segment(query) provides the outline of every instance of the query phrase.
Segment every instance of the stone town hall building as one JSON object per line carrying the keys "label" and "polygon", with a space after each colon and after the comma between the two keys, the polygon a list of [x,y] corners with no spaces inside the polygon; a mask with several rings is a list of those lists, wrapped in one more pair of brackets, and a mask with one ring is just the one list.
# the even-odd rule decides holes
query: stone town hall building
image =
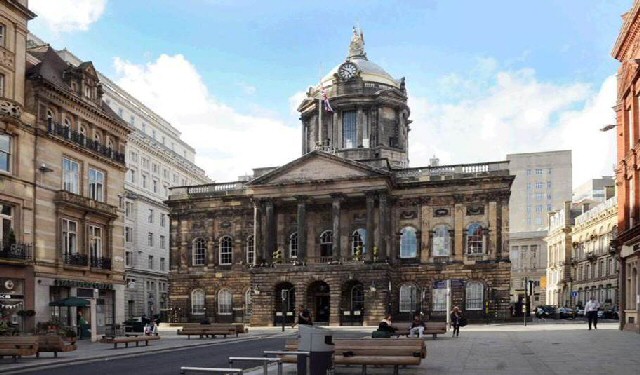
{"label": "stone town hall building", "polygon": [[[256,169],[252,180],[173,188],[167,202],[171,210],[170,302],[173,320],[245,321],[255,325],[280,324],[283,316],[291,323],[297,305],[303,304],[311,310],[315,322],[333,325],[376,324],[388,309],[398,319],[407,319],[418,309],[436,319],[444,319],[447,294],[446,284],[450,284],[452,303],[461,306],[472,320],[505,315],[509,299],[510,264],[508,258],[508,203],[513,176],[509,175],[507,161],[475,164],[408,168],[409,111],[404,79],[396,80],[365,56],[363,34],[354,33],[346,61],[331,71],[316,88],[311,88],[299,107],[302,123],[302,156],[281,167]],[[331,108],[321,100],[323,86]]]}

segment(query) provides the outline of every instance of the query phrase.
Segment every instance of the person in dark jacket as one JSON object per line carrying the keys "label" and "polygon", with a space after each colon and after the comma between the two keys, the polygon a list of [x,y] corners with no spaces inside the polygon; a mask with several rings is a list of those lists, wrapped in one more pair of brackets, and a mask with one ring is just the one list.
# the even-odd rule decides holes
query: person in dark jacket
{"label": "person in dark jacket", "polygon": [[391,314],[387,314],[383,320],[379,323],[378,331],[383,331],[393,333],[397,330],[397,328],[392,326],[392,319]]}
{"label": "person in dark jacket", "polygon": [[460,327],[460,323],[462,318],[462,314],[460,310],[457,306],[454,306],[450,314],[451,324],[451,326],[453,329],[452,337],[457,336],[455,337],[459,336]]}

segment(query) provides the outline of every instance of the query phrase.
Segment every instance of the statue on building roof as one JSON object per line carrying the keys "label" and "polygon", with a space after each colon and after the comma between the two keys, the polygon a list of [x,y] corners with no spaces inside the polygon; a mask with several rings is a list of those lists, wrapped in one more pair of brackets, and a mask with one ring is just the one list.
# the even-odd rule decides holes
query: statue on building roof
{"label": "statue on building roof", "polygon": [[364,36],[362,30],[354,26],[353,29],[353,34],[350,45],[349,50],[349,54],[348,58],[362,58],[366,59],[366,54],[364,50]]}

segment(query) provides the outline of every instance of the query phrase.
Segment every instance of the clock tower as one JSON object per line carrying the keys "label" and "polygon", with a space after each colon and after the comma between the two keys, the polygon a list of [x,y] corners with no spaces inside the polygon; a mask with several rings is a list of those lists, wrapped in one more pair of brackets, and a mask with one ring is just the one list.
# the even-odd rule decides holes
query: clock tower
{"label": "clock tower", "polygon": [[377,161],[381,166],[386,165],[385,159],[392,168],[408,168],[408,134],[411,123],[404,78],[395,79],[382,68],[368,59],[364,47],[364,37],[363,32],[354,28],[348,55],[345,61],[334,68],[314,87],[310,87],[305,98],[298,108],[302,122],[302,154],[319,149],[353,160]]}

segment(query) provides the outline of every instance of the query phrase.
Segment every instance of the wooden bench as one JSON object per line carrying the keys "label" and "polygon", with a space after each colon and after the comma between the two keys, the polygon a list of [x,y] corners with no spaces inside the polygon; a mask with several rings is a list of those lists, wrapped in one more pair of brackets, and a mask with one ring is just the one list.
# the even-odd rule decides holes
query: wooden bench
{"label": "wooden bench", "polygon": [[[423,339],[367,339],[334,339],[334,345],[335,354],[333,362],[337,365],[358,365],[362,366],[363,374],[366,374],[366,367],[371,365],[378,366],[394,366],[394,375],[398,374],[399,366],[415,365],[419,365],[422,359],[426,357],[426,346]],[[298,348],[298,340],[286,340],[285,347],[285,351],[296,351]],[[279,355],[283,362],[288,363],[297,363],[297,355]]]}
{"label": "wooden bench", "polygon": [[191,335],[198,336],[201,338],[208,337],[214,338],[218,335],[224,336],[225,339],[229,335],[238,335],[235,327],[228,326],[224,327],[208,327],[204,326],[202,327],[191,327],[183,328],[182,330],[178,329],[177,332],[178,335],[187,335],[189,340]]}
{"label": "wooden bench", "polygon": [[[436,322],[430,321],[425,323],[425,328],[423,332],[424,335],[429,334],[433,335],[433,339],[437,339],[437,334],[445,334],[447,331],[446,322]],[[409,337],[411,322],[400,322],[398,323],[393,323],[392,326],[397,330],[393,333],[396,337],[403,336]]]}
{"label": "wooden bench", "polygon": [[149,346],[149,341],[159,340],[161,336],[140,336],[138,337],[105,337],[100,340],[101,343],[112,344],[114,345],[114,349],[116,349],[118,344],[125,344],[125,348],[128,348],[129,343],[135,343],[137,348],[140,342],[145,342],[145,346]]}
{"label": "wooden bench", "polygon": [[200,328],[204,327],[213,328],[230,328],[234,329],[234,331],[237,338],[240,333],[247,333],[248,330],[243,323],[210,323],[206,324],[194,323],[182,323],[182,329],[184,330],[188,328]]}
{"label": "wooden bench", "polygon": [[66,342],[59,336],[54,334],[52,335],[42,335],[38,336],[38,347],[36,355],[39,359],[40,353],[45,352],[53,352],[56,359],[59,352],[68,352],[73,351],[78,349],[75,343]]}
{"label": "wooden bench", "polygon": [[38,351],[38,340],[36,336],[8,336],[6,337],[0,337],[0,358],[7,356],[13,358],[16,363],[17,359],[26,356],[36,355]]}

